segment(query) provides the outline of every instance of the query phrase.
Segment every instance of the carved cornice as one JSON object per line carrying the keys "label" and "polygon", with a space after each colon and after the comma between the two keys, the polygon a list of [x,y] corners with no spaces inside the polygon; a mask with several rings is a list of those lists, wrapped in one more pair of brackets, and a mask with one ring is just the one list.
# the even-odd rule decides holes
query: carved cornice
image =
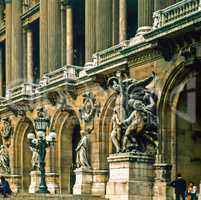
{"label": "carved cornice", "polygon": [[159,59],[157,58],[161,57],[161,52],[155,48],[153,49],[149,49],[145,51],[141,52],[140,52],[134,56],[130,56],[128,59],[128,67],[135,65],[146,63],[150,62],[152,60]]}

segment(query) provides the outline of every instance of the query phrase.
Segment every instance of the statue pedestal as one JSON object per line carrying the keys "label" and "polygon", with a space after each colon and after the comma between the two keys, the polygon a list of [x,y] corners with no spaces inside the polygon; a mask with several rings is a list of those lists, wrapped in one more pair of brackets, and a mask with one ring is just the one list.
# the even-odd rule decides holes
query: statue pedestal
{"label": "statue pedestal", "polygon": [[123,153],[110,155],[108,158],[109,166],[109,180],[107,184],[106,191],[106,198],[113,200],[131,200],[135,199],[142,200],[152,200],[153,196],[154,171],[153,165],[154,163],[154,155],[146,153],[130,152],[132,153]]}
{"label": "statue pedestal", "polygon": [[76,180],[75,184],[73,188],[73,194],[78,195],[86,194],[90,194],[91,193],[92,185],[92,171],[91,169],[83,168],[79,168],[74,171],[76,176]]}
{"label": "statue pedestal", "polygon": [[31,183],[29,187],[29,193],[36,193],[37,190],[38,192],[40,180],[40,171],[31,171],[30,173],[31,179]]}
{"label": "statue pedestal", "polygon": [[46,181],[48,189],[48,191],[52,194],[60,193],[59,192],[58,179],[58,174],[52,173],[46,173]]}

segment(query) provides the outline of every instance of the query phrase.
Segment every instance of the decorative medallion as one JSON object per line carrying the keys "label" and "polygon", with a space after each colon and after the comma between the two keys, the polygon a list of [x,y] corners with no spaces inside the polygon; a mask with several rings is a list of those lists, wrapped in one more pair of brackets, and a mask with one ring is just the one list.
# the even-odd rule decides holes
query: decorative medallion
{"label": "decorative medallion", "polygon": [[88,91],[83,94],[83,105],[79,110],[81,119],[85,121],[86,122],[90,122],[95,116],[95,115],[99,116],[100,110],[100,104],[97,103],[96,100],[95,96],[90,92]]}
{"label": "decorative medallion", "polygon": [[5,139],[7,139],[12,135],[13,131],[11,124],[11,120],[8,118],[4,118],[6,119],[2,119],[1,122],[0,130],[1,136]]}

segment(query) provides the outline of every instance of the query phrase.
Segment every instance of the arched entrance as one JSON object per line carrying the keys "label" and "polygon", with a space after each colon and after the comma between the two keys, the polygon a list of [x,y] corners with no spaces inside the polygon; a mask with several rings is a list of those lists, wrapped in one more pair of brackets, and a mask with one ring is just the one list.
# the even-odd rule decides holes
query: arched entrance
{"label": "arched entrance", "polygon": [[11,172],[16,175],[21,175],[22,179],[21,180],[21,190],[24,192],[28,192],[30,184],[30,179],[31,163],[32,153],[29,147],[27,139],[27,135],[30,129],[34,130],[33,129],[33,125],[31,121],[27,118],[22,118],[18,123],[17,127],[16,128],[14,142],[14,155],[13,157],[14,161],[13,165],[13,169],[11,169]]}
{"label": "arched entrance", "polygon": [[185,177],[187,181],[193,181],[198,187],[201,177],[201,119],[201,103],[200,105],[201,99],[201,71],[196,71],[191,73],[183,89],[180,94],[177,105],[176,110],[176,134],[177,132],[176,139],[176,171],[181,173]]}
{"label": "arched entrance", "polygon": [[195,182],[196,185],[198,185],[200,180],[201,174],[200,170],[201,164],[201,154],[200,150],[201,142],[201,116],[200,114],[201,108],[199,104],[201,97],[200,89],[201,77],[201,71],[199,68],[199,64],[194,63],[193,65],[186,66],[182,63],[181,65],[176,67],[171,73],[168,78],[165,84],[162,92],[160,96],[159,108],[160,124],[160,144],[159,153],[162,157],[161,162],[168,163],[172,164],[172,180],[176,175],[177,173],[181,173],[186,180]]}
{"label": "arched entrance", "polygon": [[59,182],[60,193],[66,193],[71,194],[72,192],[73,186],[75,182],[75,176],[73,171],[75,166],[76,158],[76,156],[75,149],[80,139],[80,125],[78,119],[74,113],[61,112],[56,115],[55,125],[55,129],[57,134],[57,141],[54,148],[55,148],[54,158],[52,160],[52,164],[55,168],[56,173],[60,176],[59,177],[58,183]]}
{"label": "arched entrance", "polygon": [[107,157],[111,154],[115,152],[115,150],[113,146],[111,141],[110,134],[112,130],[112,125],[111,121],[113,113],[113,109],[115,105],[116,95],[114,94],[110,96],[103,108],[102,113],[100,117],[100,122],[98,139],[101,146],[100,147],[100,168],[103,169],[108,169],[108,166]]}

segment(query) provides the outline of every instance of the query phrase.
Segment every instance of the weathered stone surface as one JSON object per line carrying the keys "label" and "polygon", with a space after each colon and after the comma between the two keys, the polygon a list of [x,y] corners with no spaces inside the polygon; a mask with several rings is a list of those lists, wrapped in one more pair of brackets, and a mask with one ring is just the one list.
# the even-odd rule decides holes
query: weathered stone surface
{"label": "weathered stone surface", "polygon": [[114,154],[109,156],[108,159],[110,171],[109,181],[107,182],[106,197],[107,197],[113,200],[118,200],[116,199],[124,200],[128,200],[136,198],[136,199],[145,200],[152,199],[153,192],[153,184],[154,180],[153,167],[154,158],[153,155],[142,153],[121,153],[119,154]]}
{"label": "weathered stone surface", "polygon": [[29,193],[36,193],[38,191],[40,180],[40,172],[38,171],[31,171],[30,174],[31,178],[31,182],[29,188]]}
{"label": "weathered stone surface", "polygon": [[73,194],[76,195],[90,194],[91,193],[92,181],[92,171],[91,169],[83,168],[79,168],[74,171],[76,175],[76,180],[75,184],[73,188]]}

